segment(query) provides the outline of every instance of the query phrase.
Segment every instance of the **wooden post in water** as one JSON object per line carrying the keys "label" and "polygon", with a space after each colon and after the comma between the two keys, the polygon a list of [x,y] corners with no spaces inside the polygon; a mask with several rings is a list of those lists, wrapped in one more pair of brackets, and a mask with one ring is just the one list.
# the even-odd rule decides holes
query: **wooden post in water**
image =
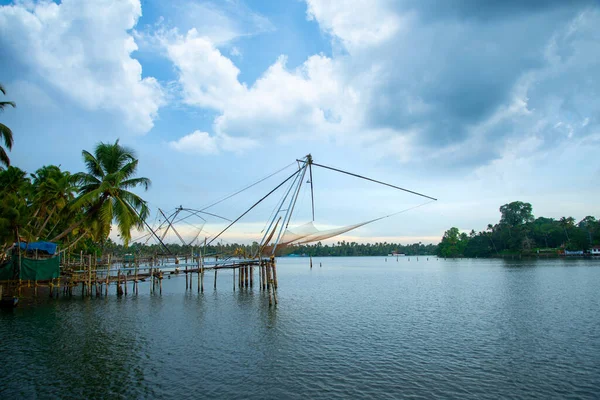
{"label": "wooden post in water", "polygon": [[159,282],[159,294],[162,295],[162,281],[163,279],[162,274],[161,276],[159,272],[159,278],[158,276]]}
{"label": "wooden post in water", "polygon": [[236,280],[235,282],[236,275],[235,268],[232,268],[233,274],[233,290],[235,293]]}
{"label": "wooden post in water", "polygon": [[216,265],[215,263],[214,284],[214,288],[216,291],[217,283],[217,272]]}
{"label": "wooden post in water", "polygon": [[264,261],[262,265],[263,283],[263,290],[267,290],[268,289],[267,274],[267,263],[265,262]]}
{"label": "wooden post in water", "polygon": [[201,275],[201,266],[200,257],[200,253],[198,254],[197,271],[197,279],[198,293],[200,293],[201,287],[200,277]]}
{"label": "wooden post in water", "polygon": [[203,284],[204,276],[204,269],[203,264],[201,268],[200,281],[200,292],[203,293],[204,291],[204,282]]}
{"label": "wooden post in water", "polygon": [[109,281],[111,265],[111,256],[109,253],[108,258],[108,262],[106,274],[105,283],[105,296],[108,296]]}
{"label": "wooden post in water", "polygon": [[137,296],[138,294],[138,273],[139,265],[136,265],[134,280],[134,291]]}
{"label": "wooden post in water", "polygon": [[124,271],[124,289],[125,295],[126,297],[128,293],[127,284],[127,271]]}
{"label": "wooden post in water", "polygon": [[268,261],[266,264],[266,275],[267,287],[267,291],[269,302],[269,306],[273,305],[272,304],[271,292],[270,275],[270,265]]}
{"label": "wooden post in water", "polygon": [[277,289],[278,285],[277,279],[276,268],[276,261],[274,256],[271,256],[271,261],[273,276],[273,284],[275,289]]}
{"label": "wooden post in water", "polygon": [[249,268],[250,282],[250,286],[252,289],[253,285],[253,271],[254,267],[252,266],[250,267]]}
{"label": "wooden post in water", "polygon": [[271,265],[271,266],[273,274],[273,285],[272,292],[274,304],[276,305],[278,304],[277,295],[277,287],[276,268],[276,264],[274,260],[273,261]]}
{"label": "wooden post in water", "polygon": [[312,257],[313,256],[310,256],[310,268],[311,270],[313,266]]}
{"label": "wooden post in water", "polygon": [[90,298],[92,295],[92,258],[90,253],[88,256],[88,284],[87,293]]}
{"label": "wooden post in water", "polygon": [[120,275],[121,269],[119,268],[117,272],[117,294],[118,296],[122,296],[123,294],[123,289],[121,286],[121,273]]}

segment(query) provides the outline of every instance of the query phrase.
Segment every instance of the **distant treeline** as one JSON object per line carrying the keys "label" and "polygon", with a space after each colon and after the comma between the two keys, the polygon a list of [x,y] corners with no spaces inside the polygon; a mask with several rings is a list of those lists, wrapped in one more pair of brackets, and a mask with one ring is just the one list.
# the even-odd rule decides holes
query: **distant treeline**
{"label": "distant treeline", "polygon": [[[341,241],[330,245],[320,243],[295,246],[284,246],[277,250],[277,256],[286,256],[292,254],[310,256],[385,256],[394,252],[410,255],[431,255],[435,254],[437,246],[431,244],[425,245],[421,243],[417,243],[410,245],[404,245],[386,242],[361,244],[354,242]],[[244,256],[249,256],[255,254],[258,248],[258,242],[248,245],[233,243],[206,246],[206,250],[197,246],[186,246],[177,244],[167,243],[166,246],[172,254],[180,255],[195,254],[201,251],[208,255],[214,254]],[[87,248],[88,251],[98,254],[105,252],[118,256],[129,254],[142,255],[146,256],[156,254],[168,254],[167,250],[159,244],[151,244],[131,243],[127,248],[108,239],[102,248]]]}
{"label": "distant treeline", "polygon": [[431,255],[435,254],[437,246],[432,244],[424,245],[421,243],[417,243],[409,245],[404,245],[393,243],[373,243],[361,244],[354,242],[348,242],[342,241],[328,245],[324,245],[320,242],[315,244],[295,246],[288,246],[282,250],[282,255],[291,254],[314,256],[383,256],[393,253],[391,252],[403,253],[407,255]]}
{"label": "distant treeline", "polygon": [[437,247],[437,255],[443,257],[488,257],[509,254],[535,254],[542,253],[556,254],[559,250],[587,250],[596,245],[600,244],[600,222],[594,216],[587,216],[577,223],[573,217],[564,217],[557,219],[542,217],[534,218],[531,204],[518,201],[500,206],[501,219],[496,225],[488,224],[486,231],[477,232],[473,230],[468,234],[454,227],[446,231],[441,241]]}

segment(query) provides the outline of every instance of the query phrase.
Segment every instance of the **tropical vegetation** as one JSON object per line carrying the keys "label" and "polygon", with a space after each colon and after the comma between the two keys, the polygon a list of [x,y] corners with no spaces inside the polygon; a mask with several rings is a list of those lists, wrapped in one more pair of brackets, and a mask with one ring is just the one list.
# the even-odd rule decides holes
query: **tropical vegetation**
{"label": "tropical vegetation", "polygon": [[[13,137],[11,129],[7,127],[7,126],[0,122],[0,137],[6,148],[11,151],[13,143]],[[5,148],[0,145],[0,169],[2,165],[7,167],[10,166],[10,160],[6,152]],[[0,112],[2,112],[5,108],[9,106],[16,107],[15,103],[11,101],[0,101]],[[0,91],[3,95],[7,95],[5,89],[0,83]]]}
{"label": "tropical vegetation", "polygon": [[59,243],[63,249],[102,247],[109,242],[108,238],[112,224],[116,226],[126,246],[129,242],[132,228],[141,228],[149,212],[146,202],[130,190],[140,187],[146,191],[150,184],[149,178],[137,177],[138,160],[133,150],[120,145],[118,140],[113,143],[98,143],[93,154],[84,150],[82,154],[86,168],[86,172],[71,173],[53,165],[44,166],[30,174],[12,165],[0,171],[0,247],[2,254],[17,241],[28,241],[47,240]]}
{"label": "tropical vegetation", "polygon": [[462,232],[457,228],[453,227],[446,231],[437,248],[437,255],[444,257],[485,257],[509,255],[555,255],[565,251],[585,251],[596,245],[600,245],[600,221],[593,216],[587,216],[578,222],[572,217],[562,217],[558,219],[543,217],[534,218],[532,204],[516,201],[501,206],[499,210],[501,214],[500,220],[496,225],[488,224],[485,230],[478,232],[472,230],[468,233]]}

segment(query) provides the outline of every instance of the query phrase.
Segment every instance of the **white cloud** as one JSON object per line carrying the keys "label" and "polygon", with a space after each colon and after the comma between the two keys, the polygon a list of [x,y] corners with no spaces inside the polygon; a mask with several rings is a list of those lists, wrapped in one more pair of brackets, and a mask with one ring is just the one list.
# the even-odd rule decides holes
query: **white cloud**
{"label": "white cloud", "polygon": [[163,43],[169,57],[178,69],[184,102],[191,105],[218,110],[221,114],[215,119],[214,128],[217,135],[234,138],[240,142],[242,137],[263,138],[280,138],[301,136],[307,138],[333,134],[349,127],[347,121],[354,123],[357,117],[358,93],[339,79],[340,75],[336,70],[337,66],[333,60],[323,55],[314,55],[298,68],[291,70],[286,67],[286,56],[281,56],[250,88],[238,80],[240,71],[231,60],[221,53],[208,38],[199,36],[193,28],[185,36],[165,37]]}
{"label": "white cloud", "polygon": [[373,1],[351,0],[342,3],[325,0],[306,0],[307,4],[307,18],[317,20],[323,30],[340,39],[346,48],[351,52],[361,48],[379,44],[393,37],[408,20],[392,11],[390,1]]}
{"label": "white cloud", "polygon": [[188,104],[219,110],[223,110],[231,96],[239,96],[245,91],[245,87],[237,79],[240,72],[230,59],[222,55],[220,51],[214,47],[209,38],[200,36],[195,29],[191,29],[185,37],[177,35],[171,43],[167,37],[164,41],[168,56],[176,66],[179,72],[179,79],[183,89],[183,100]]}
{"label": "white cloud", "polygon": [[134,38],[127,32],[132,29],[141,15],[141,6],[139,0],[116,1],[112,0],[84,1],[65,0],[58,4],[51,2],[29,2],[0,8],[0,43],[18,68],[27,67],[32,73],[34,78],[40,80],[62,92],[85,108],[91,110],[106,110],[120,113],[131,130],[143,133],[151,129],[159,108],[164,103],[161,85],[152,77],[142,78],[142,68],[139,62],[130,56],[137,48]]}
{"label": "white cloud", "polygon": [[248,138],[234,138],[224,134],[220,134],[212,136],[208,133],[197,130],[183,137],[176,141],[169,142],[169,146],[174,149],[181,152],[191,154],[217,154],[221,150],[231,152],[241,153],[256,147],[257,143],[253,140]]}

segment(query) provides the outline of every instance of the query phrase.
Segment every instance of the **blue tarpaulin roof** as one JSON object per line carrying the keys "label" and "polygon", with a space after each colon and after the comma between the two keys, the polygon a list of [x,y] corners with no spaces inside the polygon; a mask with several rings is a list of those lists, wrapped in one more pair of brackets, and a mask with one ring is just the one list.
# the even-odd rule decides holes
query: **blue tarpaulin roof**
{"label": "blue tarpaulin roof", "polygon": [[57,245],[57,244],[49,242],[38,242],[26,243],[22,242],[21,241],[20,246],[22,250],[33,251],[37,250],[42,251],[44,251],[51,255],[54,255],[56,251]]}

